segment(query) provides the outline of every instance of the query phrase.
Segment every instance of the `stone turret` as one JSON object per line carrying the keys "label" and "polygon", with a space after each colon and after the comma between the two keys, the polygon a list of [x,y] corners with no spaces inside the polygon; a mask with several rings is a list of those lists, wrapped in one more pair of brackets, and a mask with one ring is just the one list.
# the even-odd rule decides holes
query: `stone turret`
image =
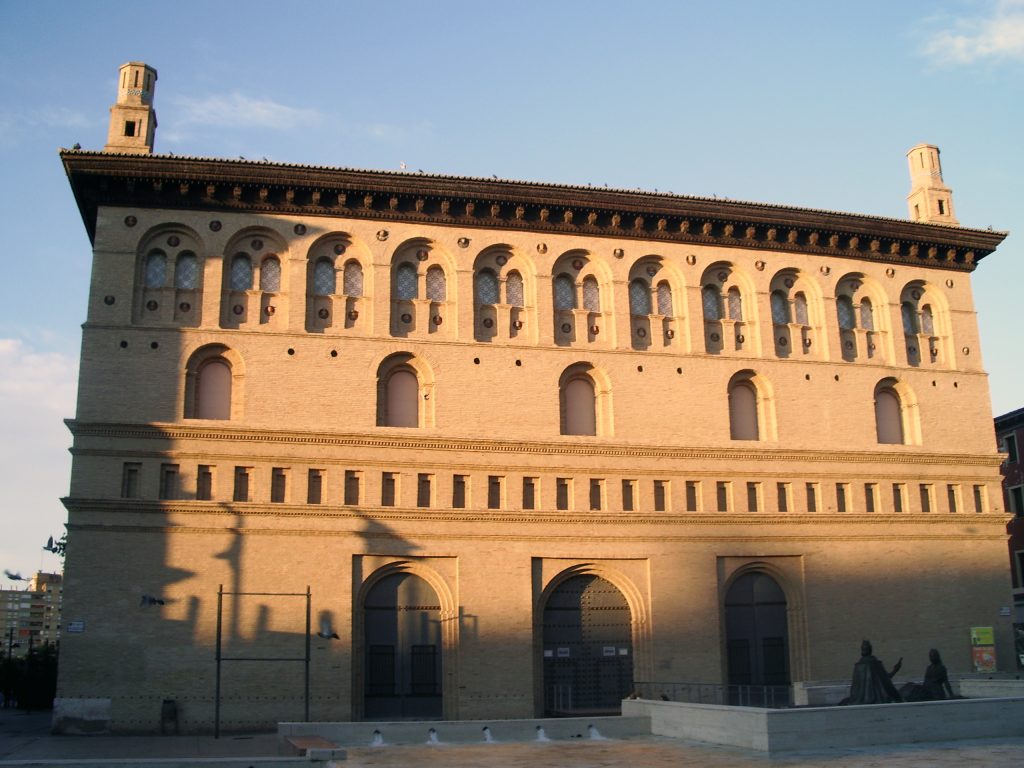
{"label": "stone turret", "polygon": [[142,62],[130,62],[120,66],[117,102],[110,108],[110,120],[107,142],[103,150],[109,152],[144,154],[152,154],[157,122],[152,100],[158,71]]}
{"label": "stone turret", "polygon": [[946,224],[958,226],[959,222],[955,219],[952,196],[952,190],[943,183],[940,159],[940,149],[936,146],[922,143],[912,148],[907,154],[911,183],[911,191],[907,198],[910,217],[915,221]]}

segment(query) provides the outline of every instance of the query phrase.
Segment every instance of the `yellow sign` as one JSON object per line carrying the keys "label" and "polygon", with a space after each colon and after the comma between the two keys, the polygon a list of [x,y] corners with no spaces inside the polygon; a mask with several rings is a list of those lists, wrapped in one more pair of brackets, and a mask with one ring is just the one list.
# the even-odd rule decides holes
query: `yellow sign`
{"label": "yellow sign", "polygon": [[994,645],[994,633],[992,627],[971,627],[971,642],[972,646],[989,646]]}

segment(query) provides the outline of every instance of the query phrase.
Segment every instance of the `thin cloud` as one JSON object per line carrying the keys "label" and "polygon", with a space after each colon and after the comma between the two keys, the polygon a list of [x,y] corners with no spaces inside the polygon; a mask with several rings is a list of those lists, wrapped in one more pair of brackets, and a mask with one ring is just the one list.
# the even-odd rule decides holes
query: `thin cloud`
{"label": "thin cloud", "polygon": [[279,131],[286,131],[302,126],[320,122],[324,116],[316,110],[292,107],[267,99],[254,98],[238,93],[233,93],[226,96],[214,95],[201,98],[179,97],[173,100],[177,111],[175,115],[175,128],[198,126],[229,127],[236,129],[240,126],[261,128]]}
{"label": "thin cloud", "polygon": [[0,146],[13,147],[28,134],[48,129],[87,128],[95,123],[81,113],[65,107],[46,105],[26,110],[9,110],[0,108]]}
{"label": "thin cloud", "polygon": [[939,65],[968,64],[986,60],[996,61],[1013,60],[1024,61],[1024,0],[997,0],[984,16],[956,18],[947,23],[945,28],[932,33],[922,47],[922,53]]}

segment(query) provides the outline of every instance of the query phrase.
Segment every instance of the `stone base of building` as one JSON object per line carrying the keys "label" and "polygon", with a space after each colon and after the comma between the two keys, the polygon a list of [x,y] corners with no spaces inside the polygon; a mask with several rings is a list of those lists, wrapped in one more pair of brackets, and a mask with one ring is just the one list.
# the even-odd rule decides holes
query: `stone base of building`
{"label": "stone base of building", "polygon": [[58,734],[90,734],[109,733],[111,729],[112,715],[112,700],[108,698],[55,698],[53,708],[52,731]]}

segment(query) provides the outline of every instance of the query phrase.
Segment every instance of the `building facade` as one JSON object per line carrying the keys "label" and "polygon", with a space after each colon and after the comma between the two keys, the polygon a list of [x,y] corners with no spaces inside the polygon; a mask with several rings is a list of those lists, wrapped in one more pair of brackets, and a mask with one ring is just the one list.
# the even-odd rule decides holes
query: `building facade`
{"label": "building facade", "polygon": [[[969,275],[1005,235],[956,226],[940,174],[916,200],[918,221],[608,189],[156,155],[129,98],[151,107],[155,70],[129,63],[121,87],[151,72],[147,94],[118,93],[107,152],[64,150],[61,155],[94,250],[76,413],[69,512],[65,619],[77,625],[63,640],[57,724],[104,718],[120,731],[154,729],[164,700],[174,700],[185,728],[207,729],[215,716],[237,728],[303,717],[307,657],[311,719],[505,718],[612,710],[634,688],[651,696],[667,682],[774,685],[846,677],[864,636],[886,657],[924,660],[938,646],[953,673],[970,669],[970,627],[993,626],[1003,659],[1010,656],[1004,510]],[[907,156],[911,165],[938,159],[936,148],[921,144]]]}
{"label": "building facade", "polygon": [[62,599],[62,574],[38,572],[30,579],[27,589],[0,589],[0,651],[15,658],[27,656],[30,651],[49,645],[58,646],[60,638]]}
{"label": "building facade", "polygon": [[1024,669],[1024,464],[1020,452],[1024,445],[1024,408],[996,417],[994,421],[998,449],[1006,455],[1002,465],[1004,507],[1012,516],[1007,524],[1007,532],[1009,540],[1010,567],[1012,577],[1014,630],[1016,641],[1015,655],[1018,669]]}

